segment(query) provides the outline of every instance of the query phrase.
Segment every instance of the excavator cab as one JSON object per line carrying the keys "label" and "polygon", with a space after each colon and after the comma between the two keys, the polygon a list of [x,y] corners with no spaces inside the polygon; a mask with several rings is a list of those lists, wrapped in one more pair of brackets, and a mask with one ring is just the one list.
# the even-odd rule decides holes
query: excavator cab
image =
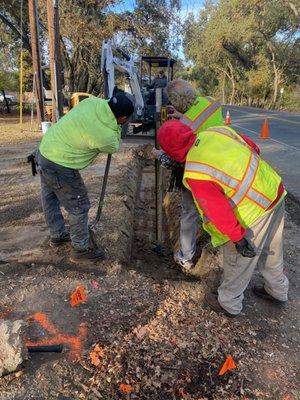
{"label": "excavator cab", "polygon": [[173,80],[175,59],[164,57],[144,56],[141,58],[140,73],[140,85],[144,100],[145,105],[144,106],[143,120],[142,124],[135,124],[133,130],[134,135],[138,133],[146,134],[154,127],[156,114],[160,109],[163,115],[167,114],[164,107],[168,105],[168,99],[166,93],[166,87],[169,82]]}
{"label": "excavator cab", "polygon": [[176,61],[173,59],[165,57],[160,57],[144,56],[141,58],[140,77],[140,85],[143,89],[144,85],[142,81],[142,77],[146,75],[148,76],[148,83],[147,85],[149,89],[153,88],[153,89],[161,87],[162,88],[166,87],[169,81],[173,80],[173,73],[174,65]]}

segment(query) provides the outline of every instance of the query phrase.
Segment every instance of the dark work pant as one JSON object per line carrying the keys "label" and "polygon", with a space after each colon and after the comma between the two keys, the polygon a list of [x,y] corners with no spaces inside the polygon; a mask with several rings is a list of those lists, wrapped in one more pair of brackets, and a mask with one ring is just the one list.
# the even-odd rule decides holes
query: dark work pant
{"label": "dark work pant", "polygon": [[72,245],[75,249],[84,250],[88,248],[89,237],[88,228],[88,213],[90,206],[87,190],[80,174],[77,170],[64,167],[45,159],[38,151],[37,155],[38,169],[41,179],[41,189],[42,205],[46,221],[49,228],[51,237],[56,238],[60,238],[66,234],[66,230],[64,220],[60,209],[61,205],[68,212]]}

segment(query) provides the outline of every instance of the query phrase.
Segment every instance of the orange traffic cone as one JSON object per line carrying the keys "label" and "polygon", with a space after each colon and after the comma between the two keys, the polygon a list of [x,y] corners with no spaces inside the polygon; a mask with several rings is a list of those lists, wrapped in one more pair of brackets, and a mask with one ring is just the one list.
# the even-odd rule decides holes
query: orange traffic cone
{"label": "orange traffic cone", "polygon": [[260,136],[260,138],[264,139],[268,139],[269,137],[269,127],[268,118],[265,118],[265,119],[262,125]]}
{"label": "orange traffic cone", "polygon": [[227,125],[231,125],[231,121],[232,123],[229,111],[227,110],[226,116],[225,119],[225,124]]}

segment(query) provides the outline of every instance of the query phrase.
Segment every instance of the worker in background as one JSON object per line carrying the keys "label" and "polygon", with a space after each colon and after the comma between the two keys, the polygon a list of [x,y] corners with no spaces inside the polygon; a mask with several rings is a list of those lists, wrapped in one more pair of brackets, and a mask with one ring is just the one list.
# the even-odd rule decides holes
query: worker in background
{"label": "worker in background", "polygon": [[167,78],[163,69],[160,69],[156,77],[154,78],[152,84],[148,87],[153,89],[160,88],[164,88],[166,87],[168,82],[167,83]]}
{"label": "worker in background", "polygon": [[288,280],[283,272],[283,258],[282,239],[284,220],[284,198],[286,193],[281,178],[259,155],[259,149],[249,138],[247,142],[231,128],[222,126],[214,126],[196,134],[190,127],[177,120],[172,120],[163,124],[158,132],[158,141],[161,147],[170,157],[178,162],[185,162],[183,184],[192,194],[196,206],[203,222],[203,227],[210,235],[213,246],[222,246],[223,254],[223,277],[217,293],[206,293],[205,302],[214,310],[233,317],[239,314],[242,309],[243,294],[249,283],[257,264],[264,279],[264,287],[254,287],[254,293],[258,296],[279,302],[285,302],[288,298]]}
{"label": "worker in background", "polygon": [[[87,190],[79,171],[89,165],[99,153],[115,153],[120,147],[120,125],[125,123],[134,111],[134,107],[132,102],[125,93],[118,93],[109,100],[100,99],[95,97],[91,97],[82,101],[48,130],[42,139],[37,156],[37,161],[41,179],[42,204],[47,224],[50,230],[50,246],[58,246],[71,240],[72,246],[71,261],[75,262],[82,261],[101,260],[105,257],[102,251],[89,249],[88,213],[90,206]],[[60,209],[61,205],[65,208],[69,215],[70,234],[66,228],[65,222]]]}
{"label": "worker in background", "polygon": [[[190,83],[184,80],[178,79],[170,82],[167,87],[167,92],[168,98],[173,107],[172,114],[169,115],[173,118],[177,118],[196,132],[200,132],[210,127],[218,125],[224,125],[221,104],[210,97],[206,97],[198,96],[196,91]],[[178,190],[182,190],[182,194],[180,228],[180,249],[174,256],[175,262],[180,265],[185,272],[190,271],[194,266],[194,256],[196,252],[196,247],[197,235],[199,228],[199,220],[198,213],[191,194],[182,184],[184,165],[173,160],[166,154],[159,150],[153,149],[153,154],[165,168],[171,169],[172,173],[169,191]]]}
{"label": "worker in background", "polygon": [[166,93],[166,89],[165,89],[168,83],[168,82],[167,78],[163,69],[161,69],[153,80],[152,83],[147,86],[148,89],[154,89],[149,91],[149,95],[148,104],[151,105],[155,105],[156,103],[156,89],[161,89],[162,91],[162,105],[167,105],[168,101],[167,95]]}

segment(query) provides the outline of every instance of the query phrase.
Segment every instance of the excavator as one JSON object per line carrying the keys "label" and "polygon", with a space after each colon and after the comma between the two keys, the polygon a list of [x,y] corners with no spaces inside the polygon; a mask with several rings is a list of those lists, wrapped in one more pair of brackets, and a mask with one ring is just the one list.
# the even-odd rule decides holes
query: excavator
{"label": "excavator", "polygon": [[165,57],[157,57],[145,56],[141,57],[139,75],[133,59],[122,50],[113,46],[111,40],[104,40],[102,44],[101,59],[101,68],[104,79],[104,84],[108,99],[119,89],[116,85],[115,70],[124,75],[127,82],[126,89],[133,97],[135,105],[135,112],[129,124],[133,129],[128,129],[127,134],[150,134],[154,132],[158,121],[167,119],[167,113],[166,109],[167,101],[163,86],[156,88],[153,84],[153,71],[165,70],[165,87],[169,81],[173,79],[173,69],[176,61],[171,58]]}

